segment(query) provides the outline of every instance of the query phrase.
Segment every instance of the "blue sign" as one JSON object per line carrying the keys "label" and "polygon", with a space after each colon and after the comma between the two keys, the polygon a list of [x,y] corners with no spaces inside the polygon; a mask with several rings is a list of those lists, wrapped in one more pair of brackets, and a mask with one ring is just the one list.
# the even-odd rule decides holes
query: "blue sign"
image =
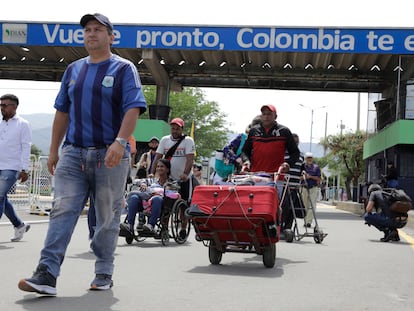
{"label": "blue sign", "polygon": [[[205,50],[250,51],[337,53],[399,54],[414,54],[414,29],[408,28],[399,29],[391,28],[372,28],[368,29],[348,28],[304,28],[262,27],[206,26],[131,25],[114,25],[115,42],[113,46],[117,48],[172,49]],[[83,46],[83,29],[78,24],[36,23],[1,22],[2,30],[1,44],[9,44],[51,46]]]}

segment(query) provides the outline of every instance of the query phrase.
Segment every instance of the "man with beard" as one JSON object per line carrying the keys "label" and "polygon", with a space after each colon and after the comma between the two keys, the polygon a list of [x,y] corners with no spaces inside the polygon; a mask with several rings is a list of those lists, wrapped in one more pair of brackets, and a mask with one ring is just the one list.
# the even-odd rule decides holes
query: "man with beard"
{"label": "man with beard", "polygon": [[152,137],[148,143],[149,151],[146,152],[141,155],[140,159],[136,165],[138,169],[136,178],[145,178],[149,175],[151,174],[154,161],[156,155],[156,151],[158,147],[159,143],[159,141],[158,137],[154,136],[155,137]]}
{"label": "man with beard", "polygon": [[30,225],[23,222],[17,215],[11,203],[8,199],[7,194],[18,179],[24,182],[28,179],[29,174],[28,169],[29,165],[31,141],[31,130],[28,122],[15,113],[19,103],[17,96],[10,94],[6,94],[0,97],[1,105],[1,111],[3,118],[0,123],[0,148],[2,151],[0,154],[0,218],[4,212],[14,227],[15,233],[11,241],[14,242],[20,241],[23,237],[24,233],[30,229]]}
{"label": "man with beard", "polygon": [[[194,141],[191,137],[183,134],[184,122],[181,118],[174,118],[170,123],[171,134],[163,137],[162,138],[156,151],[156,155],[154,161],[151,171],[154,176],[157,161],[164,156],[167,159],[171,161],[171,171],[170,175],[172,179],[178,181],[180,184],[180,194],[182,199],[188,202],[190,200],[193,189],[192,179],[192,169],[194,161],[195,146]],[[187,223],[183,214],[182,217],[182,228],[179,234],[181,238],[185,238],[187,234],[186,230],[185,230]]]}

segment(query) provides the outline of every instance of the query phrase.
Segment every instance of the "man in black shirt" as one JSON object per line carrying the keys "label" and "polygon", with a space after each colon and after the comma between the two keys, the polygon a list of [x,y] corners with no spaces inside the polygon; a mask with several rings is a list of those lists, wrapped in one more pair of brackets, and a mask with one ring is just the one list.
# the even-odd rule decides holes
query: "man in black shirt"
{"label": "man in black shirt", "polygon": [[368,189],[369,198],[368,203],[366,207],[366,213],[364,217],[366,224],[371,225],[375,227],[380,231],[384,232],[384,237],[380,239],[382,242],[395,241],[400,241],[397,228],[402,226],[399,226],[399,222],[403,222],[407,219],[406,215],[397,214],[391,211],[389,207],[389,202],[385,199],[383,195],[382,188],[377,184],[371,184]]}

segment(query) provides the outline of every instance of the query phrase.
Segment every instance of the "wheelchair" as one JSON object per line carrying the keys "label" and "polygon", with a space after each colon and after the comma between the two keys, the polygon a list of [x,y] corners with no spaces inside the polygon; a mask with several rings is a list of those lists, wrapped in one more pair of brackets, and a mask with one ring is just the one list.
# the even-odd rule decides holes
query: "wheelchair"
{"label": "wheelchair", "polygon": [[[161,210],[161,214],[154,228],[154,231],[147,231],[142,229],[134,228],[133,233],[128,222],[128,215],[126,215],[124,220],[120,225],[120,229],[119,236],[124,237],[127,244],[132,244],[133,241],[141,242],[148,238],[153,238],[161,241],[164,246],[168,245],[171,238],[178,244],[183,244],[187,241],[190,231],[191,225],[190,221],[186,218],[184,211],[189,207],[186,201],[180,198],[174,199],[164,196]],[[150,212],[144,212],[140,215],[143,217],[144,223],[147,222],[150,216]],[[185,234],[182,233],[182,229],[185,229]]]}

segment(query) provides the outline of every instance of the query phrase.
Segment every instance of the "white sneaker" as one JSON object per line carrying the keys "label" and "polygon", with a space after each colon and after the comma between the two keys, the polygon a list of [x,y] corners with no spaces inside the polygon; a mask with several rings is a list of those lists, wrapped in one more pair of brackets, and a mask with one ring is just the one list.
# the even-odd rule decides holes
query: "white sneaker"
{"label": "white sneaker", "polygon": [[154,227],[150,224],[144,224],[143,226],[143,230],[145,231],[149,231],[153,232],[154,231]]}
{"label": "white sneaker", "polygon": [[15,233],[13,238],[11,238],[11,241],[14,242],[20,241],[22,239],[25,232],[29,231],[30,227],[30,224],[26,224],[24,223],[20,226],[21,227],[15,228]]}

